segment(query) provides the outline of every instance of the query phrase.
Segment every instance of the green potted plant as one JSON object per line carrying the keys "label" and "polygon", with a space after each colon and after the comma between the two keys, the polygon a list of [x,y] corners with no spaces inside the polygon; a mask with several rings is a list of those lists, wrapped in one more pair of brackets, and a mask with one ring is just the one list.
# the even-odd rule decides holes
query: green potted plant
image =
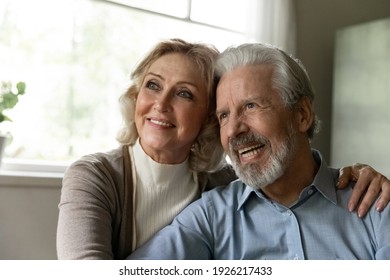
{"label": "green potted plant", "polygon": [[8,121],[13,121],[6,115],[6,111],[13,108],[17,104],[19,100],[19,96],[25,93],[26,84],[23,82],[18,82],[13,89],[12,82],[6,81],[1,82],[0,95],[0,165],[3,155],[4,149],[8,139],[7,132],[2,130],[2,123]]}

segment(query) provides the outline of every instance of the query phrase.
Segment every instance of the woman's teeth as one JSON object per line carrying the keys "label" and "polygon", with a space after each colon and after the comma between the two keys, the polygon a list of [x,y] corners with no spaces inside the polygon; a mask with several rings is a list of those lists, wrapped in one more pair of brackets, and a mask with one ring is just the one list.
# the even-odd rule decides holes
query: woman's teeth
{"label": "woman's teeth", "polygon": [[172,124],[165,122],[152,119],[150,119],[150,122],[154,124],[166,127],[174,127]]}

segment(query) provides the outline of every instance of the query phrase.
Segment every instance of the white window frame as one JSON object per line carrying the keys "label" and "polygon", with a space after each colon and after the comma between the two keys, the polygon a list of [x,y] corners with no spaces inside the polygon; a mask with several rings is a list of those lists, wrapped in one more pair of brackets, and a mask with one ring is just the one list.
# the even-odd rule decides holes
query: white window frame
{"label": "white window frame", "polygon": [[[70,162],[51,162],[36,160],[29,160],[17,159],[3,158],[0,168],[0,185],[39,185],[43,186],[56,185],[60,184],[64,173]],[[90,0],[95,1],[104,2],[108,4],[116,5],[130,9],[153,15],[157,15],[176,20],[188,23],[209,27],[223,31],[232,32],[241,35],[246,35],[242,32],[222,27],[191,20],[190,13],[190,7],[187,12],[187,16],[183,18],[148,10],[140,8],[123,3],[125,1],[103,0]],[[187,0],[189,4],[191,8],[191,0]]]}

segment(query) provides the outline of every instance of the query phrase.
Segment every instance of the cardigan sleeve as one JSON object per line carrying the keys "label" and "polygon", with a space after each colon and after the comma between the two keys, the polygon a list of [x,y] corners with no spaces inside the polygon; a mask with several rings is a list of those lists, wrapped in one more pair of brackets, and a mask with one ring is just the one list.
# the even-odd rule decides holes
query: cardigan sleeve
{"label": "cardigan sleeve", "polygon": [[59,206],[59,216],[57,230],[57,255],[59,259],[115,259],[115,253],[113,250],[113,237],[120,226],[121,207],[123,194],[118,191],[118,185],[123,185],[122,179],[123,167],[120,163],[121,154],[117,153],[113,155],[108,155],[98,154],[86,156],[72,164],[67,170],[64,175]]}

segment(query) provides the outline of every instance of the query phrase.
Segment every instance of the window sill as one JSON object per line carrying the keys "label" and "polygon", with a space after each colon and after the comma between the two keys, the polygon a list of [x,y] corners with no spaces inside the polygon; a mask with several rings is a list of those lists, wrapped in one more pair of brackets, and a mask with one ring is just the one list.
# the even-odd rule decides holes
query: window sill
{"label": "window sill", "polygon": [[61,173],[32,172],[20,171],[6,171],[0,170],[0,186],[29,186],[52,187],[60,187],[61,185],[63,174]]}
{"label": "window sill", "polygon": [[0,172],[0,186],[18,186],[49,187],[61,187],[62,180],[66,165],[51,164],[45,163],[46,164],[38,163],[38,164],[30,162],[20,162],[8,159],[4,159],[1,165]]}

